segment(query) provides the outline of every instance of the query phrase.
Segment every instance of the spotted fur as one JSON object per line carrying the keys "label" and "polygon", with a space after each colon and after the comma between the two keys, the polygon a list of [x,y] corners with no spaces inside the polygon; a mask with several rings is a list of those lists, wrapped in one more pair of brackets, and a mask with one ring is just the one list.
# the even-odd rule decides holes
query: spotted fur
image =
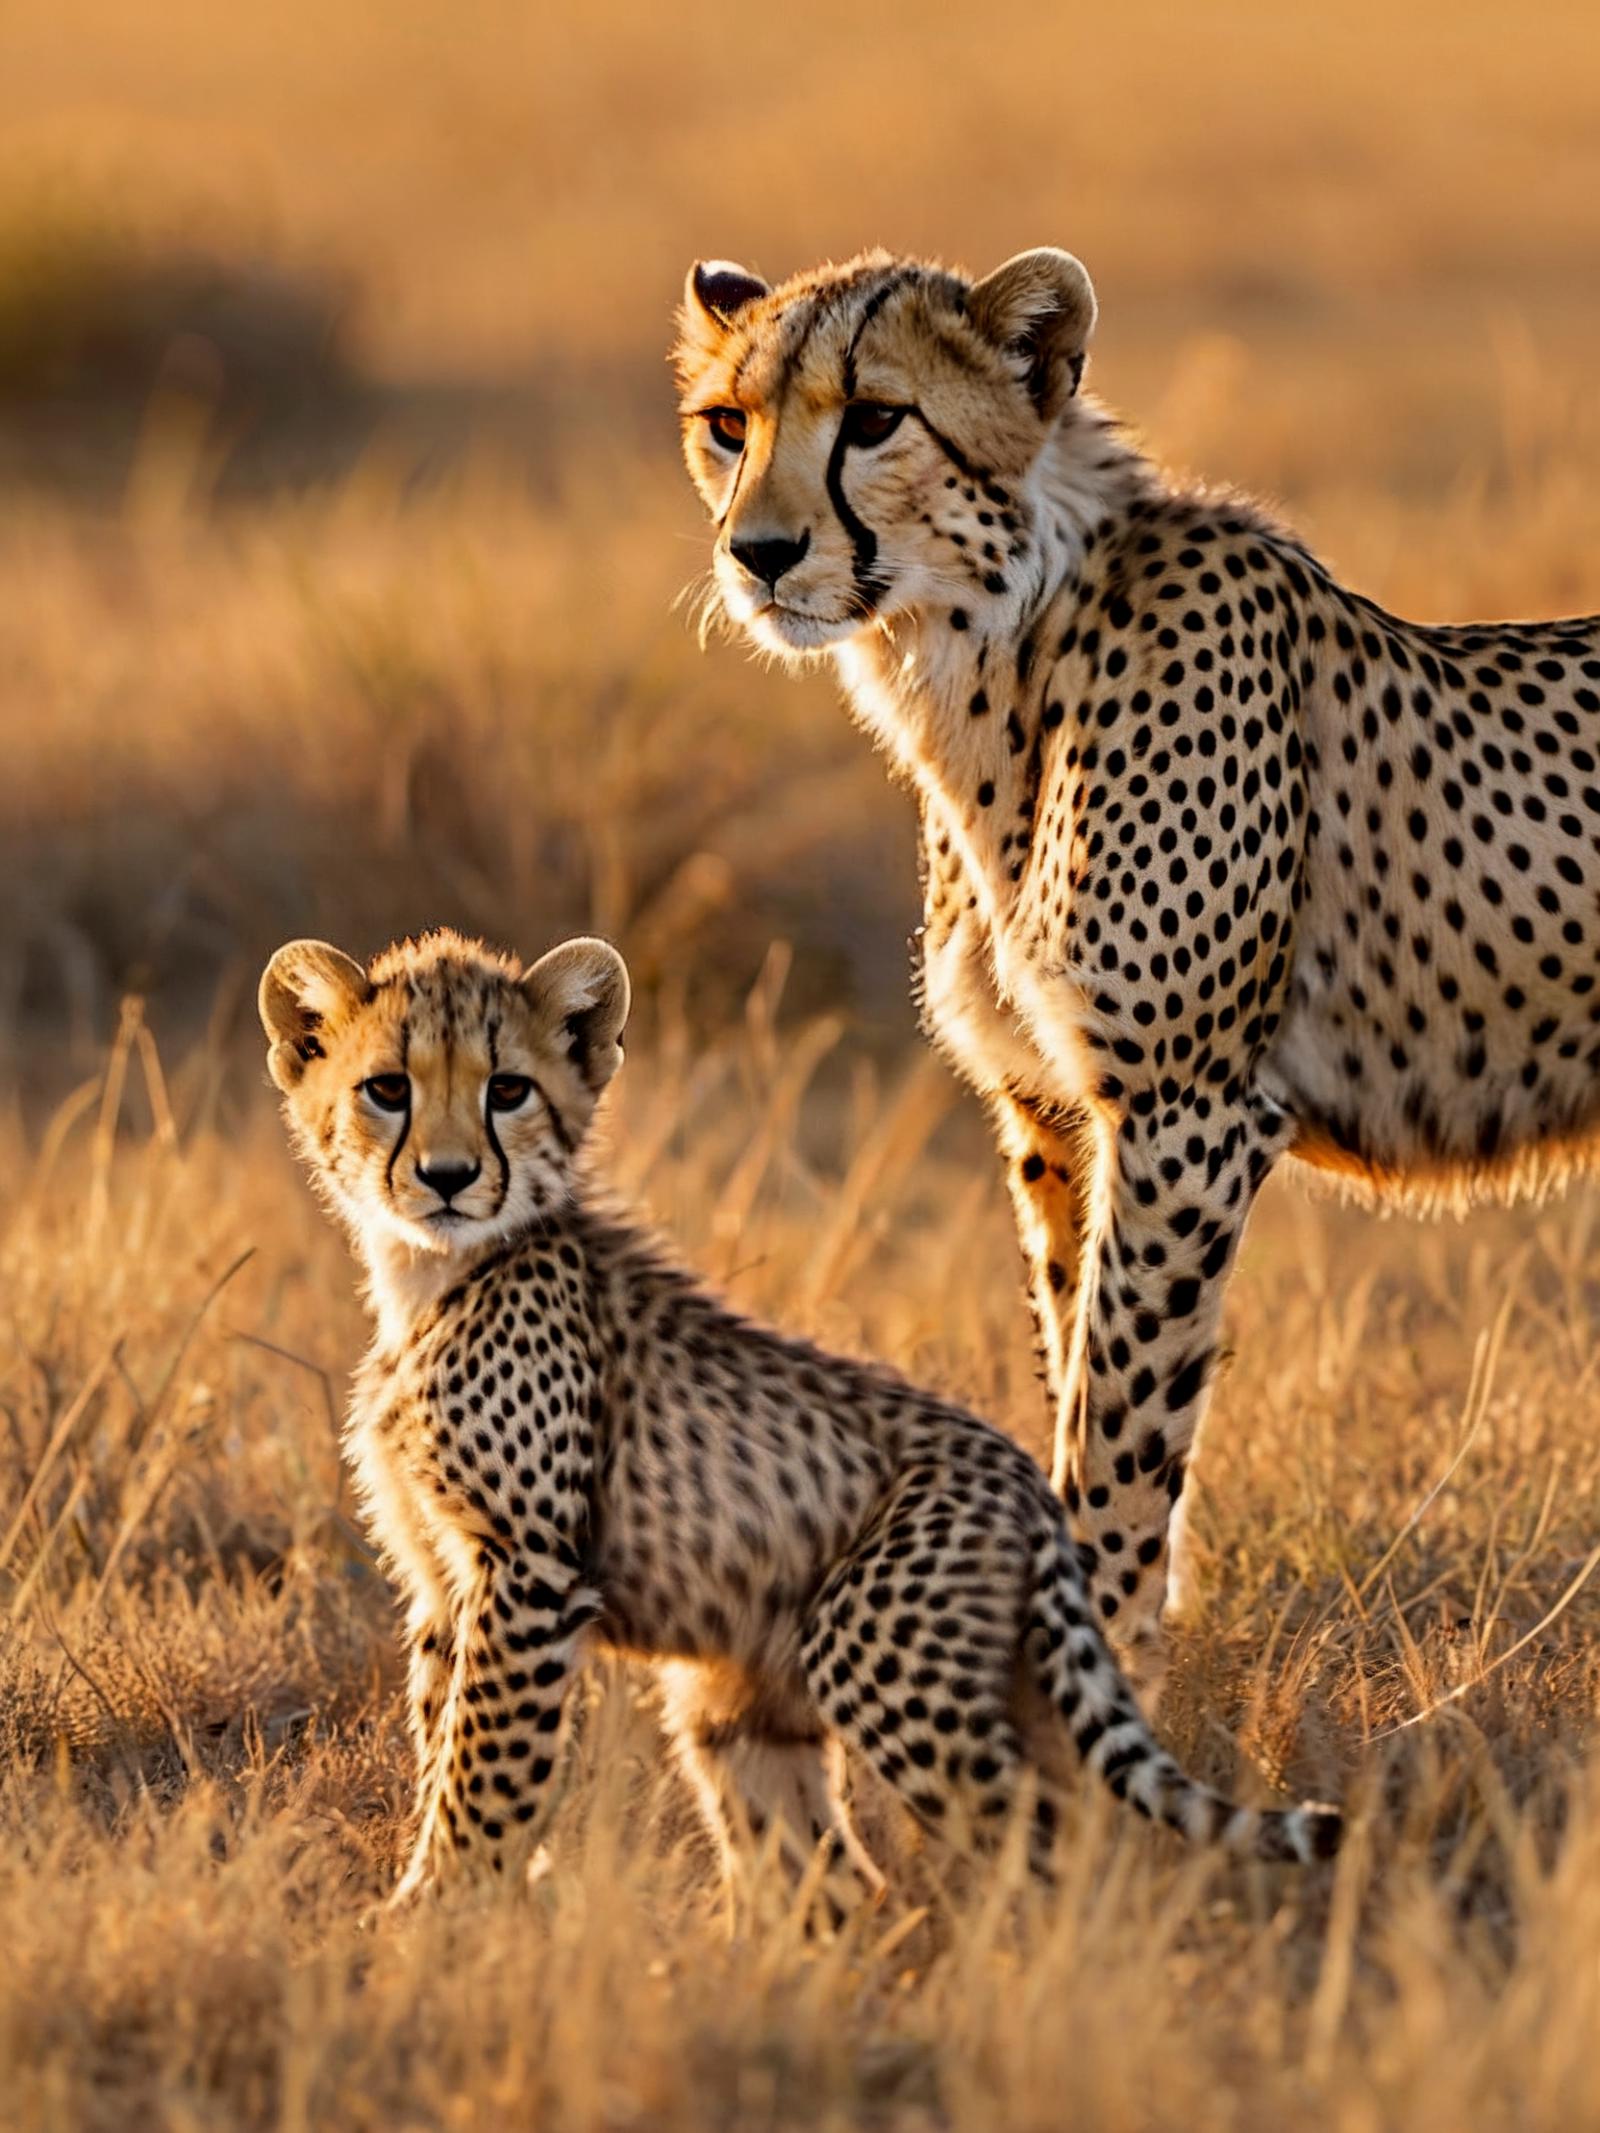
{"label": "spotted fur", "polygon": [[[981,282],[878,253],[770,288],[740,268],[695,269],[686,290],[678,355],[688,463],[716,523],[715,582],[725,612],[764,648],[791,656],[831,650],[852,709],[914,792],[921,819],[925,908],[917,975],[927,1028],[994,1111],[1023,1239],[1056,1427],[1055,1478],[1088,1537],[1100,1614],[1137,1675],[1157,1679],[1163,1568],[1217,1353],[1223,1295],[1255,1195],[1285,1153],[1335,1174],[1368,1198],[1426,1207],[1551,1186],[1593,1162],[1600,1105],[1600,621],[1435,627],[1402,621],[1345,588],[1253,504],[1173,486],[1078,388],[1095,303],[1080,263],[1048,250],[1023,255]],[[1182,1582],[1174,1527],[1169,1597]]]}
{"label": "spotted fur", "polygon": [[[1059,1500],[1034,1462],[1000,1432],[878,1367],[840,1358],[740,1318],[599,1202],[578,1158],[597,1094],[616,1067],[629,987],[619,956],[602,942],[569,942],[530,969],[447,932],[388,951],[368,969],[316,942],[281,949],[262,980],[262,1013],[293,1139],[363,1256],[378,1332],[356,1382],[346,1438],[372,1529],[405,1595],[418,1782],[416,1844],[396,1894],[405,1899],[462,1864],[506,1874],[527,1860],[556,1794],[567,1693],[588,1652],[605,1645],[661,1668],[674,1743],[720,1836],[734,1818],[771,1830],[797,1868],[825,1844],[830,1888],[880,1879],[848,1823],[840,1767],[846,1749],[877,1771],[928,1829],[966,1850],[992,1846],[1021,1787],[1036,1732],[1067,1727],[1088,1767],[1140,1810],[1195,1837],[1270,1859],[1305,1859],[1333,1849],[1340,1825],[1331,1811],[1238,1809],[1192,1782],[1156,1744],[1096,1625]],[[1048,1870],[1058,1799],[1042,1777],[1029,1830],[1035,1863]]]}

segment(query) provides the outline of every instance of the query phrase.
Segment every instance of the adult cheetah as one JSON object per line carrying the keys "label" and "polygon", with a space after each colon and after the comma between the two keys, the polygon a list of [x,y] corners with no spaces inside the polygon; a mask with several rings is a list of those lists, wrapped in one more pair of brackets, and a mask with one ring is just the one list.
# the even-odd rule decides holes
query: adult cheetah
{"label": "adult cheetah", "polygon": [[[1002,1433],[878,1367],[845,1360],[739,1318],[598,1201],[579,1158],[598,1096],[617,1068],[630,988],[621,957],[602,941],[571,940],[525,970],[513,959],[444,931],[390,948],[367,968],[318,941],[286,945],[265,970],[259,1003],[293,1141],[363,1257],[377,1332],[356,1382],[347,1438],[371,1526],[406,1596],[419,1812],[414,1850],[395,1895],[403,1901],[460,1865],[513,1873],[535,1846],[556,1789],[567,1691],[587,1649],[602,1644],[667,1665],[675,1742],[719,1834],[740,1805],[800,1863],[824,1843],[838,1902],[879,1876],[843,1817],[842,1749],[866,1759],[931,1831],[971,1850],[996,1840],[1041,1734],[1067,1728],[1088,1767],[1142,1811],[1195,1836],[1271,1859],[1304,1859],[1333,1850],[1340,1824],[1331,1811],[1237,1809],[1189,1780],[1153,1739],[1095,1621],[1061,1506],[1040,1469]],[[1057,1806],[1053,1781],[1041,1772],[1028,1838],[1036,1864],[1047,1870]]]}
{"label": "adult cheetah", "polygon": [[[925,911],[918,977],[927,1028],[994,1111],[1023,1240],[1055,1422],[1054,1476],[1090,1545],[1097,1606],[1136,1678],[1158,1679],[1164,1563],[1217,1352],[1224,1291],[1252,1201],[1283,1154],[1335,1172],[1374,1200],[1450,1204],[1552,1184],[1591,1160],[1600,1105],[1600,621],[1420,627],[1349,591],[1253,504],[1173,486],[1079,389],[1096,303],[1082,265],[1047,248],[1017,256],[982,281],[878,252],[771,287],[737,266],[699,265],[688,276],[677,355],[687,464],[716,524],[714,585],[727,615],[764,649],[795,658],[831,651],[852,710],[912,789],[920,812]],[[1175,1522],[1168,1598],[1182,1582]]]}

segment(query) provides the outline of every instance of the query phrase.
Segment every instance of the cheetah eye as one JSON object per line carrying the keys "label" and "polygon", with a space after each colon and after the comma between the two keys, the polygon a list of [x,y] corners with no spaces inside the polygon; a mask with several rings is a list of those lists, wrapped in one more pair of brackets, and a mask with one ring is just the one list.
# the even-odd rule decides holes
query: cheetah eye
{"label": "cheetah eye", "polygon": [[705,410],[703,418],[714,440],[727,451],[737,454],[742,452],[746,438],[747,418],[743,410],[727,407],[719,407]]}
{"label": "cheetah eye", "polygon": [[491,1077],[488,1084],[488,1107],[491,1111],[504,1113],[516,1110],[526,1102],[533,1085],[528,1077],[512,1074],[498,1074]]}
{"label": "cheetah eye", "polygon": [[852,402],[846,407],[842,424],[842,435],[847,445],[868,448],[884,443],[901,424],[909,409],[870,401]]}
{"label": "cheetah eye", "polygon": [[363,1092],[378,1110],[393,1113],[402,1112],[408,1108],[410,1091],[408,1076],[402,1073],[386,1073],[370,1077],[361,1084]]}

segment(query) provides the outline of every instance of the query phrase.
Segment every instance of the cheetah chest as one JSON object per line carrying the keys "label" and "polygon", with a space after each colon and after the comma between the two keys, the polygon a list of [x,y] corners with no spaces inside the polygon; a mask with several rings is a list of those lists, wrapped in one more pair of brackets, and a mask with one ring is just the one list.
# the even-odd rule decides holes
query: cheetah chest
{"label": "cheetah chest", "polygon": [[1066,1106],[1082,1103],[1093,1087],[1082,1041],[1084,1015],[1076,981],[1066,972],[1052,973],[1007,924],[987,922],[970,908],[948,923],[931,916],[921,938],[921,997],[926,1028],[973,1088],[985,1096],[1008,1092]]}
{"label": "cheetah chest", "polygon": [[922,1002],[928,1030],[975,1089],[986,1094],[1016,1086],[1033,1087],[1039,1080],[1044,1064],[1014,1007],[999,994],[987,931],[975,923],[965,923],[937,939],[930,927],[922,939]]}

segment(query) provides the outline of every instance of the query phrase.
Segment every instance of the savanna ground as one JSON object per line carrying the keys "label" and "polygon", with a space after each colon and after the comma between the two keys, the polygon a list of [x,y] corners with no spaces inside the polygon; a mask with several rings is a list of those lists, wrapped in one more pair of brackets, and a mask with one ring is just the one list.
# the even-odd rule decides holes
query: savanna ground
{"label": "savanna ground", "polygon": [[1105,307],[1094,377],[1175,464],[1270,492],[1364,591],[1431,618],[1600,607],[1599,24],[1591,8],[1220,5],[766,11],[290,0],[266,10],[12,0],[0,20],[0,1140],[0,2121],[9,2128],[814,2128],[1559,2129],[1600,2124],[1600,1578],[1580,1583],[1600,1529],[1600,1199],[1409,1230],[1274,1185],[1249,1238],[1198,1496],[1204,1606],[1182,1639],[1164,1726],[1188,1761],[1236,1791],[1341,1795],[1357,1826],[1338,1871],[1290,1880],[1216,1866],[1088,1801],[1063,1891],[1043,1907],[1015,1887],[887,1909],[818,1939],[769,1879],[764,1917],[728,1924],[635,1682],[593,1696],[551,1874],[528,1902],[358,1929],[402,1842],[407,1780],[388,1597],[348,1516],[335,1447],[342,1381],[363,1337],[343,1248],[290,1170],[261,1066],[250,1001],[264,954],[296,931],[363,949],[441,919],[537,948],[576,923],[614,934],[640,980],[638,1028],[609,1122],[615,1175],[745,1301],[956,1390],[1037,1443],[1043,1431],[1004,1197],[979,1118],[915,1040],[903,977],[915,899],[907,815],[817,676],[800,684],[693,641],[672,603],[705,554],[675,450],[662,348],[682,266],[698,251],[785,269],[874,240],[989,265],[1026,242],[1066,241],[1091,263]]}

